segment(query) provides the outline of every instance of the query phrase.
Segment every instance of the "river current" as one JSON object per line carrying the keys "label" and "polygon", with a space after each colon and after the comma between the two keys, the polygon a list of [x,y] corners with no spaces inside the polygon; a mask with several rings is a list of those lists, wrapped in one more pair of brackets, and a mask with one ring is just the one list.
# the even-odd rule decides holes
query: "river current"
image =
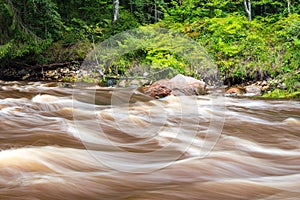
{"label": "river current", "polygon": [[300,102],[295,100],[274,100],[243,98],[228,98],[211,95],[194,97],[177,97],[171,96],[157,100],[148,97],[133,89],[102,88],[88,85],[75,86],[58,83],[26,82],[8,82],[0,81],[0,200],[38,200],[85,199],[89,200],[110,199],[223,199],[246,199],[269,200],[300,199]]}

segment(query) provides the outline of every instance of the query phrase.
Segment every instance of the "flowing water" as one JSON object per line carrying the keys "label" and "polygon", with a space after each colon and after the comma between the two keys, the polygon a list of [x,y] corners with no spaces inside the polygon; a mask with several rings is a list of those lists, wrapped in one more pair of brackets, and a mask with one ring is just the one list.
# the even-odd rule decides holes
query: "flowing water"
{"label": "flowing water", "polygon": [[155,101],[133,89],[119,89],[91,87],[87,85],[74,88],[62,87],[56,83],[0,82],[0,200],[15,199],[25,200],[38,199],[96,199],[259,199],[300,199],[300,101],[224,98],[214,96],[186,97],[169,97]]}

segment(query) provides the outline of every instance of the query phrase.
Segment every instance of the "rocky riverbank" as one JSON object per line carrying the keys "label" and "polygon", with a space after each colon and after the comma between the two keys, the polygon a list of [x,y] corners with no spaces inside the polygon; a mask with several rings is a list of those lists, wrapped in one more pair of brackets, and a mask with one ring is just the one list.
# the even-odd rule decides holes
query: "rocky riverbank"
{"label": "rocky riverbank", "polygon": [[[210,93],[210,88],[205,82],[189,77],[181,75],[178,75],[171,79],[166,79],[155,81],[148,78],[129,78],[125,79],[109,78],[105,81],[99,81],[94,78],[82,78],[82,73],[80,69],[80,62],[67,62],[65,63],[57,63],[49,65],[35,66],[10,67],[10,68],[1,69],[0,80],[11,80],[34,81],[46,81],[69,82],[75,82],[80,79],[89,82],[99,82],[99,85],[105,87],[109,86],[124,87],[140,87],[140,91],[154,98],[159,98],[173,94],[174,95],[202,95]],[[291,94],[286,91],[287,87],[284,82],[276,79],[267,78],[269,79],[258,81],[250,81],[228,87],[225,86],[225,96],[230,97],[249,97],[256,96],[277,97],[300,98],[300,92],[295,92]],[[299,91],[300,88],[300,84],[295,84]]]}
{"label": "rocky riverbank", "polygon": [[14,80],[20,81],[18,80],[27,81],[53,81],[68,82],[72,82],[76,81],[77,78],[80,73],[80,62],[74,61],[75,62],[55,63],[47,65],[38,65],[30,66],[26,64],[21,64],[17,66],[13,66],[0,69],[1,73],[0,74],[0,80]]}

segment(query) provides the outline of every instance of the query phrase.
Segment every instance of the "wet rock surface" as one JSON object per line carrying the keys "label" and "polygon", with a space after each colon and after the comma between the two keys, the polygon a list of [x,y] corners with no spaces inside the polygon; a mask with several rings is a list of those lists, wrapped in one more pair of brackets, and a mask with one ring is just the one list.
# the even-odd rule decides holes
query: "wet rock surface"
{"label": "wet rock surface", "polygon": [[243,96],[241,95],[245,92],[241,89],[236,87],[231,87],[233,88],[230,88],[226,91],[225,96],[230,97]]}
{"label": "wet rock surface", "polygon": [[142,91],[146,94],[154,98],[159,98],[164,97],[169,95],[180,96],[187,95],[185,96],[199,95],[206,94],[206,85],[204,82],[191,77],[185,76],[181,74],[177,74],[174,78],[170,79],[165,79],[155,82],[151,85],[143,88]]}
{"label": "wet rock surface", "polygon": [[278,85],[274,86],[272,83],[272,81],[256,81],[258,82],[251,83],[247,83],[244,85],[239,85],[227,88],[225,94],[225,96],[230,97],[243,97],[241,96],[247,97],[251,97],[260,96],[265,93],[269,91],[273,88],[277,86]]}

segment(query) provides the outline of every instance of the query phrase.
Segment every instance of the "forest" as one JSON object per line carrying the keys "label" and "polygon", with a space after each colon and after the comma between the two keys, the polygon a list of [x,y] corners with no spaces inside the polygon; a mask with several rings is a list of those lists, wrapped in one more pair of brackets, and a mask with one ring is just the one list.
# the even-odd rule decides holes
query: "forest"
{"label": "forest", "polygon": [[[68,0],[64,1],[52,0],[1,0],[0,21],[1,25],[0,36],[0,79],[15,79],[8,75],[11,69],[16,69],[20,72],[26,68],[36,68],[40,66],[70,65],[71,67],[80,65],[95,44],[99,44],[112,36],[130,29],[147,26],[169,29],[183,34],[189,37],[205,48],[220,71],[221,78],[226,85],[242,84],[248,81],[266,80],[275,85],[268,97],[284,97],[291,94],[300,95],[300,0],[144,0],[112,0]],[[128,73],[134,66],[146,64],[158,70],[170,67],[177,70],[181,73],[197,77],[198,75],[191,71],[188,62],[172,52],[158,49],[144,48],[122,56],[108,68],[103,69],[104,74],[118,77]],[[167,39],[161,42],[168,43]],[[281,86],[277,87],[279,82]]]}

